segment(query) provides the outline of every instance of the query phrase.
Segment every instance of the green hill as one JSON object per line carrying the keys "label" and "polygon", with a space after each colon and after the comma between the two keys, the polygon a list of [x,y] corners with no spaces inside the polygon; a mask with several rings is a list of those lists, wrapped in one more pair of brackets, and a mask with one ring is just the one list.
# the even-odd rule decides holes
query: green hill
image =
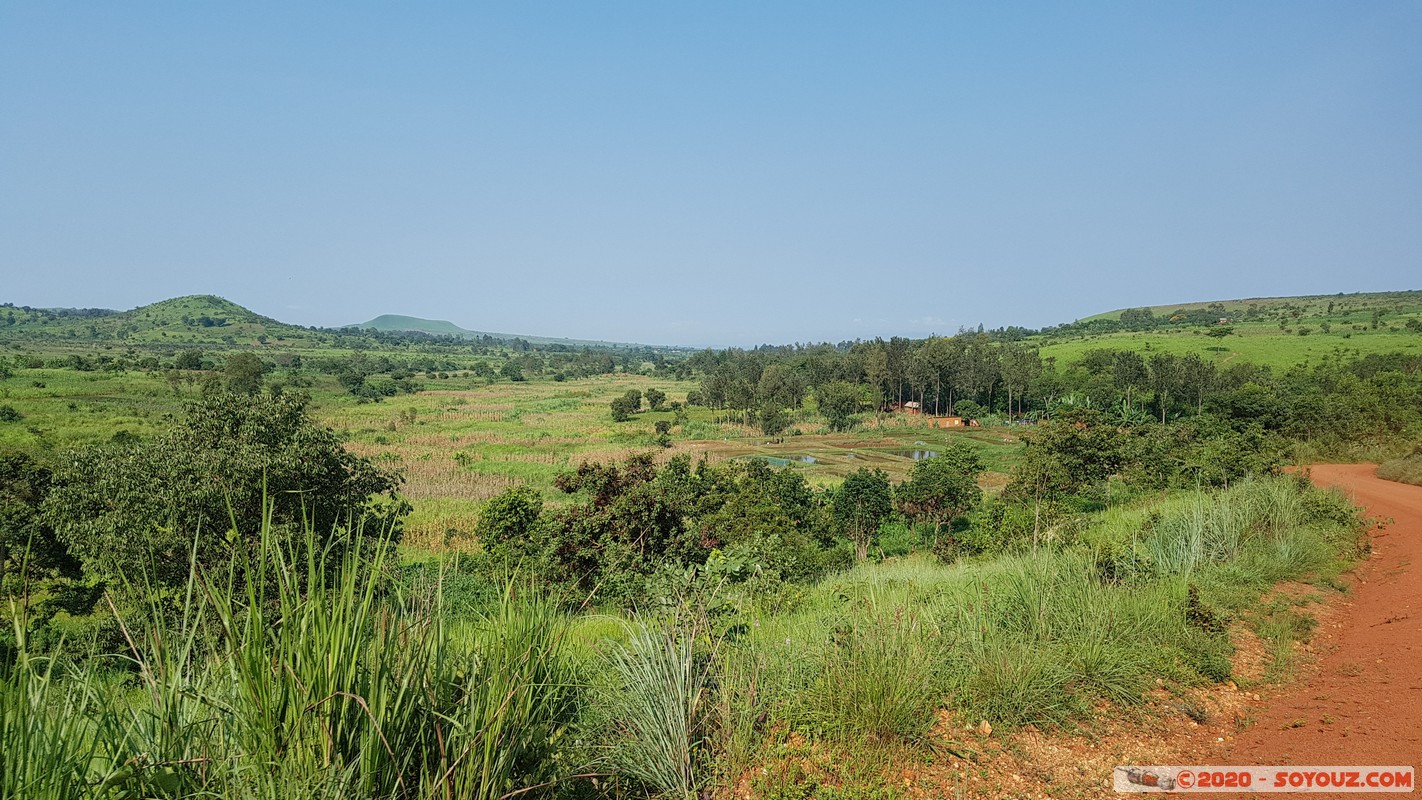
{"label": "green hill", "polygon": [[180,346],[257,344],[272,341],[295,345],[313,342],[319,337],[310,330],[260,315],[240,305],[213,295],[191,295],[171,299],[121,312],[102,309],[42,309],[9,305],[0,307],[0,338],[40,341],[109,341]]}
{"label": "green hill", "polygon": [[470,339],[477,339],[485,337],[501,340],[521,339],[535,345],[564,345],[578,348],[587,347],[622,348],[639,347],[643,345],[597,340],[588,340],[478,331],[466,329],[446,320],[433,320],[403,315],[385,314],[364,323],[348,326],[364,330],[369,329],[390,332],[421,332],[433,335],[444,335]]}
{"label": "green hill", "polygon": [[[329,346],[341,333],[327,329],[317,330],[284,323],[214,295],[191,295],[174,298],[122,312],[109,309],[36,308],[8,304],[0,305],[0,341],[25,341],[54,344],[90,342],[113,342],[178,347],[191,346],[220,347],[279,344],[299,348]],[[488,337],[503,341],[521,339],[535,346],[563,345],[568,347],[635,348],[643,345],[614,342],[477,331],[465,329],[447,321],[396,315],[383,315],[363,324],[346,326],[347,331],[368,330],[394,333],[413,332],[473,339]]]}
{"label": "green hill", "polygon": [[477,337],[482,334],[464,329],[451,322],[442,320],[431,320],[401,315],[385,314],[354,327],[392,332],[421,332],[433,335],[446,335],[464,338]]}
{"label": "green hill", "polygon": [[1032,337],[1044,355],[1069,363],[1092,349],[1110,348],[1178,354],[1195,353],[1220,363],[1241,360],[1277,367],[1337,357],[1396,351],[1422,353],[1422,291],[1234,299],[1122,309],[1092,316]]}
{"label": "green hill", "polygon": [[1422,312],[1422,289],[1390,292],[1270,297],[1204,301],[1137,307],[1133,309],[1119,309],[1087,317],[1083,321],[1099,319],[1120,319],[1123,312],[1148,308],[1156,317],[1166,317],[1203,309],[1231,317],[1268,315],[1283,313],[1291,315],[1297,310],[1302,315],[1313,316],[1370,314],[1374,310],[1380,310],[1387,314],[1413,314]]}

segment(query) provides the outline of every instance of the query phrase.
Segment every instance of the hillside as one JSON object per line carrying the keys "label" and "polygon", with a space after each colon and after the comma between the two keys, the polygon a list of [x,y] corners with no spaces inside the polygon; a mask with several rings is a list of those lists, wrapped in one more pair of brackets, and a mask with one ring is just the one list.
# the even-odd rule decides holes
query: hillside
{"label": "hillside", "polygon": [[1335,294],[1274,297],[1259,297],[1229,300],[1213,300],[1119,309],[1087,317],[1083,321],[1099,319],[1120,319],[1123,313],[1144,308],[1150,310],[1154,316],[1168,318],[1178,313],[1201,309],[1216,311],[1225,316],[1253,316],[1299,312],[1304,316],[1366,314],[1378,309],[1385,314],[1414,314],[1422,312],[1422,289],[1390,292],[1370,293],[1339,293]]}
{"label": "hillside", "polygon": [[[305,328],[264,316],[216,295],[191,295],[174,298],[122,312],[109,309],[35,308],[10,304],[0,305],[0,341],[29,341],[39,343],[125,342],[136,345],[221,347],[259,345],[306,348],[332,345],[338,338],[366,331],[393,333],[411,332],[468,339],[522,340],[539,347],[561,345],[570,348],[640,348],[644,345],[602,341],[487,332],[464,329],[451,322],[398,315],[382,315],[370,321],[338,330]],[[663,352],[685,348],[659,347]]]}
{"label": "hillside", "polygon": [[1184,354],[1193,352],[1217,363],[1241,360],[1277,367],[1331,358],[1389,352],[1422,353],[1422,291],[1237,299],[1121,309],[1088,317],[1073,323],[1044,331],[1031,339],[1045,355],[1070,363],[1091,350],[1105,348]]}
{"label": "hillside", "polygon": [[562,345],[579,348],[584,347],[617,348],[643,347],[639,344],[614,342],[597,340],[587,340],[479,331],[466,329],[446,320],[433,320],[404,315],[384,314],[366,322],[345,327],[390,332],[419,332],[435,335],[453,336],[469,339],[489,338],[508,341],[521,339],[535,345]]}
{"label": "hillside", "polygon": [[162,345],[213,345],[260,344],[270,341],[299,346],[320,338],[310,330],[260,315],[240,305],[213,295],[190,295],[169,299],[123,312],[100,309],[44,309],[9,306],[0,307],[0,338],[46,341],[118,341]]}

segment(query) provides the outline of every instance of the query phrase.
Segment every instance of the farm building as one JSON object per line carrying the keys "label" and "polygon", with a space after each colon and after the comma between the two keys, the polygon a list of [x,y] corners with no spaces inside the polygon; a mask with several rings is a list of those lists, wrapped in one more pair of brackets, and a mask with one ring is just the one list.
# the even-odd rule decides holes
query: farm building
{"label": "farm building", "polygon": [[897,413],[903,413],[916,415],[921,413],[921,404],[916,401],[909,401],[905,402],[891,402],[889,405],[889,411]]}
{"label": "farm building", "polygon": [[938,428],[951,428],[978,427],[978,421],[972,420],[957,416],[944,416],[942,417],[932,417],[928,419],[932,426]]}

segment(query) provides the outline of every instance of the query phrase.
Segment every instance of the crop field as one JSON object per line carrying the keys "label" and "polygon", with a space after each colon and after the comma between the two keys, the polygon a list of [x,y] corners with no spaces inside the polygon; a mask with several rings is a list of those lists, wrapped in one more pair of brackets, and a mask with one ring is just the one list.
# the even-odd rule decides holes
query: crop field
{"label": "crop field", "polygon": [[[795,468],[814,485],[831,485],[859,466],[878,467],[900,481],[915,461],[953,442],[965,442],[978,451],[989,470],[988,486],[1000,485],[1020,449],[1016,428],[1002,427],[954,431],[931,428],[921,419],[905,415],[871,417],[853,432],[830,434],[811,409],[804,409],[791,431],[768,438],[727,413],[694,406],[671,430],[671,447],[661,447],[652,428],[657,421],[676,422],[673,411],[642,411],[624,423],[611,420],[609,401],[629,390],[658,388],[679,401],[697,384],[621,374],[568,381],[493,382],[459,374],[432,384],[425,392],[388,398],[379,403],[360,403],[328,378],[311,377],[314,416],[346,436],[350,451],[403,471],[406,481],[402,491],[415,508],[407,524],[406,546],[420,552],[464,546],[484,501],[514,485],[530,485],[556,504],[563,496],[552,486],[555,476],[588,461],[620,461],[637,452],[656,452],[660,460],[681,453],[716,463],[732,459],[761,458],[776,466]],[[145,372],[87,372],[49,368],[23,370],[0,386],[0,401],[13,406],[25,419],[0,426],[0,445],[26,450],[60,451],[71,446],[108,441],[123,431],[140,437],[155,434],[189,401],[199,396],[196,373],[171,377]]]}
{"label": "crop field", "polygon": [[1020,448],[1016,430],[1009,427],[955,431],[930,428],[924,420],[902,415],[872,418],[851,433],[829,433],[810,409],[803,410],[791,431],[768,438],[728,414],[698,407],[687,409],[684,422],[672,425],[670,448],[656,442],[655,422],[675,423],[675,412],[643,410],[624,423],[611,420],[609,401],[629,390],[661,389],[673,400],[682,400],[697,384],[622,374],[568,382],[530,381],[515,383],[454,379],[439,388],[365,405],[331,392],[315,408],[318,418],[349,436],[348,447],[358,454],[402,468],[407,482],[403,491],[415,507],[407,526],[407,544],[415,549],[436,551],[465,541],[485,500],[514,485],[530,485],[556,504],[563,496],[552,486],[555,476],[588,461],[618,462],[637,452],[655,452],[661,461],[679,453],[716,463],[732,459],[758,459],[802,472],[813,486],[835,484],[851,471],[864,466],[881,468],[900,481],[914,462],[953,442],[965,442],[979,452],[989,470],[988,485],[1000,484]]}

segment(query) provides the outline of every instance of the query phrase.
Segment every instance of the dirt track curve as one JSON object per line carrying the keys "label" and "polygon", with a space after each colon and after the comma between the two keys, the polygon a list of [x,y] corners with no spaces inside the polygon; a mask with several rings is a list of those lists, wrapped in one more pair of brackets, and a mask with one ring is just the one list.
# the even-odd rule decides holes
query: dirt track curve
{"label": "dirt track curve", "polygon": [[1321,656],[1307,678],[1275,695],[1256,715],[1257,721],[1237,736],[1227,757],[1238,764],[1355,765],[1422,765],[1422,571],[1422,488],[1378,479],[1375,465],[1314,465],[1310,471],[1316,485],[1340,488],[1373,517],[1392,521],[1371,532],[1373,555],[1354,570],[1350,595],[1337,621],[1342,625],[1319,630],[1314,643]]}

